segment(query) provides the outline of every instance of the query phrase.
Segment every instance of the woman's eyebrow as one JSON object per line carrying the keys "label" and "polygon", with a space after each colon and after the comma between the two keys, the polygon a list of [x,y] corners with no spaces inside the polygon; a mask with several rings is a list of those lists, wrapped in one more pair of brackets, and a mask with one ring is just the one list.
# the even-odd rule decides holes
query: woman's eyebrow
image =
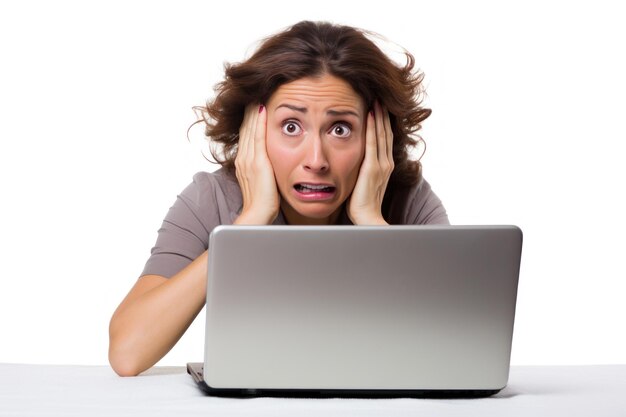
{"label": "woman's eyebrow", "polygon": [[285,107],[295,111],[298,111],[302,113],[307,113],[307,109],[304,107],[298,107],[293,105],[287,104],[282,104],[278,106],[277,106],[275,110],[279,109],[277,108]]}
{"label": "woman's eyebrow", "polygon": [[[360,117],[356,112],[349,110],[340,111],[334,110],[328,110],[327,113],[328,115],[335,116],[354,115],[356,118]],[[289,108],[289,109],[303,113],[307,113],[307,109],[304,107],[298,107],[293,105],[287,104],[282,104],[278,106],[277,105],[276,109],[283,107]]]}
{"label": "woman's eyebrow", "polygon": [[332,110],[328,110],[327,113],[329,115],[336,116],[353,115],[358,118],[359,118],[359,115],[355,112],[350,110],[340,111]]}

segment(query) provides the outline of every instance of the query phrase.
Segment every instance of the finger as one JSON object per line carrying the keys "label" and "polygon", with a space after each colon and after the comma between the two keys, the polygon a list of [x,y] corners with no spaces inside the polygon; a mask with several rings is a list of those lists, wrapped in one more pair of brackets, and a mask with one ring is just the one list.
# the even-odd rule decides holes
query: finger
{"label": "finger", "polygon": [[375,123],[375,119],[373,114],[374,110],[370,111],[372,112],[368,112],[367,121],[365,152],[364,162],[375,163],[377,159],[376,129]]}
{"label": "finger", "polygon": [[384,122],[386,141],[386,153],[388,161],[393,165],[393,132],[391,126],[389,113],[386,108],[383,108],[384,118]]}
{"label": "finger", "polygon": [[254,140],[256,132],[258,114],[258,104],[254,103],[250,104],[248,110],[250,114],[250,118],[248,124],[248,131],[246,137],[246,153],[247,151],[246,160],[250,167],[255,157]]}
{"label": "finger", "polygon": [[244,118],[240,129],[240,140],[244,140],[247,136],[249,132],[250,128],[250,121],[253,114],[251,110],[253,108],[253,104],[251,103],[246,106],[244,114]]}
{"label": "finger", "polygon": [[247,123],[250,117],[250,113],[249,110],[250,104],[249,104],[245,107],[244,111],[244,115],[241,126],[240,127],[240,140],[244,136],[247,129]]}
{"label": "finger", "polygon": [[383,109],[378,101],[376,101],[375,106],[377,144],[378,162],[387,160],[387,148],[385,130]]}
{"label": "finger", "polygon": [[252,103],[246,106],[241,131],[242,133],[239,139],[238,150],[238,154],[236,159],[237,175],[241,189],[243,198],[244,205],[250,202],[250,195],[249,176],[252,171],[251,164],[251,160],[254,156],[253,152],[250,148],[251,139],[250,138],[253,125],[256,106]]}
{"label": "finger", "polygon": [[246,174],[247,171],[246,166],[246,160],[248,153],[248,146],[247,146],[250,127],[250,122],[251,116],[250,109],[251,105],[249,104],[244,111],[244,117],[240,128],[237,152],[237,156],[235,160],[236,170],[236,175],[241,189],[244,205],[247,201],[248,191],[248,184]]}
{"label": "finger", "polygon": [[259,156],[266,155],[266,136],[267,114],[267,109],[262,106],[257,106],[257,119],[255,127],[254,144],[255,154]]}
{"label": "finger", "polygon": [[250,127],[251,112],[249,111],[253,104],[249,104],[245,109],[244,116],[242,124],[240,128],[239,137],[237,158],[242,162],[245,161],[247,153],[247,142],[248,134]]}

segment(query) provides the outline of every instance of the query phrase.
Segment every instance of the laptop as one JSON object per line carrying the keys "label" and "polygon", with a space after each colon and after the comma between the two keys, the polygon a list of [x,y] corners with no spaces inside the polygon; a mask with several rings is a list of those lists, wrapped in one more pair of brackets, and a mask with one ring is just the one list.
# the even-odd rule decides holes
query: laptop
{"label": "laptop", "polygon": [[187,371],[207,394],[222,396],[393,397],[481,397],[495,394],[506,386],[508,380],[523,232],[517,226],[239,226],[217,226],[211,233],[209,242],[204,363],[187,363]]}

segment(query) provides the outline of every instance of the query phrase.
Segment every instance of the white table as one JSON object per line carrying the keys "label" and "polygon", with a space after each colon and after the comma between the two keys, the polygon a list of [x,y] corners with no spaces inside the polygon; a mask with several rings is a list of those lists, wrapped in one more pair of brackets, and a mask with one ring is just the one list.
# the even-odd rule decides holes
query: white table
{"label": "white table", "polygon": [[198,388],[183,367],[156,367],[135,378],[120,378],[107,366],[72,366],[0,364],[0,416],[90,416],[95,415],[124,416],[253,416],[371,416],[571,416],[626,416],[626,365],[572,366],[512,366],[508,386],[494,397],[475,399],[311,399],[265,398],[240,399],[208,397]]}

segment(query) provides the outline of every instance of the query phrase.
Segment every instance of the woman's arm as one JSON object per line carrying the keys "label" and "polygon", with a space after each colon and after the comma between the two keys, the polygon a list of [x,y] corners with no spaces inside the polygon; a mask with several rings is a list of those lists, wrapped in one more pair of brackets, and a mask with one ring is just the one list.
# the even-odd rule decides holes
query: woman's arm
{"label": "woman's arm", "polygon": [[[205,305],[206,295],[208,251],[205,251],[186,267],[169,279],[158,275],[145,275],[140,278],[113,314],[109,329],[109,361],[115,372],[121,376],[135,376],[157,363],[178,341]],[[253,216],[241,216],[232,224],[263,224],[263,222]]]}
{"label": "woman's arm", "polygon": [[170,279],[157,275],[146,275],[140,278],[112,316],[109,329],[109,361],[115,372],[122,376],[134,376],[153,366],[174,346],[204,306],[206,295],[207,251]]}
{"label": "woman's arm", "polygon": [[[146,275],[141,277],[114,313],[109,326],[109,361],[115,372],[122,376],[137,375],[155,364],[171,349],[184,333],[204,306],[206,298],[207,264],[208,254],[206,250],[190,264],[169,279],[158,275]],[[279,198],[272,167],[265,151],[266,111],[262,105],[250,104],[247,108],[240,132],[239,152],[235,162],[237,178],[242,191],[243,207],[242,212],[233,224],[271,224],[279,211]]]}

